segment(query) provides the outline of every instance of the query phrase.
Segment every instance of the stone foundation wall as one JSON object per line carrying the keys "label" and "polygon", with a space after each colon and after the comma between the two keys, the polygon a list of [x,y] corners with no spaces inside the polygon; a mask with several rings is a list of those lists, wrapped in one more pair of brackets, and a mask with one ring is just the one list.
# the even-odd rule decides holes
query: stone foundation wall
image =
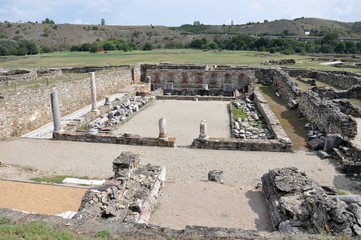
{"label": "stone foundation wall", "polygon": [[152,82],[155,88],[164,87],[166,83],[173,83],[173,88],[202,88],[202,84],[208,84],[209,89],[223,89],[224,84],[233,84],[233,89],[240,89],[249,85],[253,82],[252,71],[244,70],[243,71],[237,70],[214,70],[195,70],[173,69],[148,69],[146,75],[151,76]]}
{"label": "stone foundation wall", "polygon": [[278,140],[274,139],[269,140],[265,139],[260,140],[256,139],[255,140],[251,139],[244,139],[222,138],[210,138],[206,140],[194,139],[192,143],[192,148],[204,149],[225,150],[232,150],[253,151],[257,151],[280,152],[292,152],[292,144],[287,143],[283,143]]}
{"label": "stone foundation wall", "polygon": [[314,88],[313,91],[317,92],[320,96],[322,98],[336,99],[345,98],[352,98],[361,99],[361,84],[353,86],[352,87],[346,90],[336,90],[332,88],[326,87],[328,88]]}
{"label": "stone foundation wall", "polygon": [[344,136],[352,138],[356,136],[357,132],[357,123],[353,118],[346,115],[342,113],[338,107],[332,101],[320,98],[318,94],[310,90],[302,93],[299,103],[299,110],[306,116],[308,120],[315,124],[320,130],[326,133],[338,133]]}
{"label": "stone foundation wall", "polygon": [[[267,125],[267,127],[271,132],[274,135],[275,139],[251,139],[219,138],[211,137],[207,139],[194,139],[192,143],[193,148],[207,149],[222,150],[231,150],[254,151],[284,152],[292,152],[293,144],[280,124],[277,118],[273,112],[267,104],[267,102],[260,93],[256,87],[253,94],[253,99],[256,106],[262,115]],[[232,102],[230,105],[230,113],[232,113]]]}
{"label": "stone foundation wall", "polygon": [[[4,106],[0,106],[0,113],[2,108],[5,113],[1,114],[0,121],[0,140],[13,136],[19,136],[46,124],[52,121],[52,116],[50,98],[53,86],[46,86],[35,89],[26,89],[10,95],[4,95]],[[85,78],[87,79],[55,85],[59,95],[59,101],[60,113],[63,116],[81,108],[91,103],[90,92],[90,85],[89,78]],[[131,71],[128,66],[123,68],[114,68],[101,71],[96,73],[97,97],[99,99],[116,92],[121,88],[131,83],[132,79]]]}
{"label": "stone foundation wall", "polygon": [[338,72],[340,71],[334,72],[327,72],[312,70],[290,69],[291,70],[287,70],[287,71],[289,75],[295,77],[300,76],[304,78],[313,78],[324,83],[339,87],[343,89],[347,89],[352,87],[352,86],[361,84],[361,75],[347,72]]}
{"label": "stone foundation wall", "polygon": [[99,133],[96,135],[89,135],[83,132],[65,131],[59,132],[53,132],[53,139],[57,140],[68,141],[86,142],[101,143],[121,144],[128,145],[150,146],[165,147],[175,147],[175,138],[170,137],[166,139],[153,138],[149,137],[142,137],[138,135],[134,135],[130,137],[125,137],[122,135],[115,135],[107,133]]}
{"label": "stone foundation wall", "polygon": [[19,83],[35,81],[39,78],[38,77],[37,71],[33,70],[30,71],[26,70],[14,70],[16,71],[11,71],[4,73],[0,74],[0,85],[2,84],[6,84],[6,85],[14,82]]}

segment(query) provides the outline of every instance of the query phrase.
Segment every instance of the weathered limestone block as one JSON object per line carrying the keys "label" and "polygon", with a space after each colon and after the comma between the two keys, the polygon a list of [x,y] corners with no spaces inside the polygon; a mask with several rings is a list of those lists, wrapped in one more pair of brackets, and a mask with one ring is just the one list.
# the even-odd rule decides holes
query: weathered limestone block
{"label": "weathered limestone block", "polygon": [[347,196],[337,196],[332,188],[321,186],[314,181],[308,178],[305,174],[300,172],[295,168],[290,168],[274,169],[263,175],[262,180],[262,184],[264,192],[274,228],[281,232],[289,233],[300,232],[334,234],[339,234],[353,236],[360,234],[360,220],[357,208],[354,204],[360,200],[353,195]]}
{"label": "weathered limestone block", "polygon": [[219,170],[213,170],[209,172],[208,173],[208,181],[210,181],[223,184],[224,182],[223,175],[223,171]]}
{"label": "weathered limestone block", "polygon": [[123,152],[120,156],[113,161],[113,166],[114,176],[107,181],[104,186],[89,189],[83,197],[79,211],[74,217],[75,219],[92,222],[97,221],[121,222],[134,223],[148,223],[154,205],[164,182],[166,171],[164,167],[147,165],[145,166],[140,166],[139,159],[139,155],[128,152]]}

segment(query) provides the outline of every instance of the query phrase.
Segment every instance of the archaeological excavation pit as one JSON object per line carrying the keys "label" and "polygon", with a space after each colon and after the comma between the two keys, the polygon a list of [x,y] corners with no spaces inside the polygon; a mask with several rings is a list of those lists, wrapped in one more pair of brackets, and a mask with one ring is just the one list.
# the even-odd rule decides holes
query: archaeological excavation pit
{"label": "archaeological excavation pit", "polygon": [[0,208],[9,208],[36,214],[56,215],[63,214],[67,212],[77,212],[84,194],[87,190],[87,188],[72,187],[66,186],[57,186],[46,184],[12,181],[0,180],[0,186],[2,190],[2,194],[0,196]]}

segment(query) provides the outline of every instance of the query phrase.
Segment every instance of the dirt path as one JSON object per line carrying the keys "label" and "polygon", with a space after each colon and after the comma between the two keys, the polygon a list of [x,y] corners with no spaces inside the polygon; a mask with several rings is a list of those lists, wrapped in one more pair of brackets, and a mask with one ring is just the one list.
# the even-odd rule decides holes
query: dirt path
{"label": "dirt path", "polygon": [[0,180],[0,187],[1,191],[0,198],[0,208],[8,208],[15,209],[32,213],[36,213],[52,215],[56,215],[68,211],[77,211],[80,205],[81,200],[86,190],[83,188],[77,188],[37,184]]}

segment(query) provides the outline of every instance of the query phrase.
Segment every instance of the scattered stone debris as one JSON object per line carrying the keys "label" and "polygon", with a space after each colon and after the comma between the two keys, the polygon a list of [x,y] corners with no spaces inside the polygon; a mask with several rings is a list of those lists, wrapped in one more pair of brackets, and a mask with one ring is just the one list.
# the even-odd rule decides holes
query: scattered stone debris
{"label": "scattered stone debris", "polygon": [[336,195],[336,191],[332,188],[322,186],[310,179],[303,173],[299,171],[294,167],[271,170],[262,177],[262,184],[273,225],[279,231],[283,233],[305,232],[315,234],[325,233],[328,234],[352,236],[361,235],[361,230],[360,217],[358,213],[360,202],[358,196],[352,195]]}
{"label": "scattered stone debris", "polygon": [[115,106],[107,113],[101,115],[87,125],[89,126],[88,133],[90,135],[96,135],[100,131],[109,132],[112,130],[112,126],[120,123],[126,121],[126,119],[134,113],[139,111],[139,109],[145,105],[150,101],[151,97],[141,97],[137,96],[131,99],[128,99],[120,105]]}
{"label": "scattered stone debris", "polygon": [[129,152],[124,152],[113,161],[113,166],[114,176],[107,181],[103,186],[89,189],[83,197],[79,211],[73,218],[86,221],[97,221],[106,220],[119,222],[136,223],[147,223],[154,205],[164,182],[166,171],[164,167],[147,165],[142,167],[140,164],[140,156]]}
{"label": "scattered stone debris", "polygon": [[291,65],[296,64],[296,61],[293,59],[284,59],[276,60],[272,59],[267,61],[262,63],[262,64],[267,65]]}
{"label": "scattered stone debris", "polygon": [[239,118],[236,120],[232,119],[232,133],[235,138],[248,139],[273,139],[274,137],[270,132],[266,125],[263,121],[263,116],[258,110],[253,101],[248,98],[244,100],[238,100],[233,102],[233,104],[237,109],[241,109],[244,114],[245,112],[246,116],[244,119]]}

